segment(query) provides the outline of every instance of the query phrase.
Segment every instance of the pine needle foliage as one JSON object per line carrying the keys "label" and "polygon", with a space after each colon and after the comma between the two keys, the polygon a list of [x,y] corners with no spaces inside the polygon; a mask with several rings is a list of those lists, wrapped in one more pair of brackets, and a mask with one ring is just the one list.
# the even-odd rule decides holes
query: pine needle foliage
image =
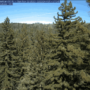
{"label": "pine needle foliage", "polygon": [[[47,62],[47,66],[49,66],[48,71],[47,69],[46,75],[47,75],[43,81],[44,83],[43,89],[46,90],[89,90],[90,88],[89,83],[90,85],[90,76],[89,71],[90,73],[89,66],[90,68],[89,60],[89,50],[90,40],[89,42],[90,35],[90,31],[86,28],[83,26],[82,26],[85,22],[84,23],[80,17],[73,19],[71,18],[76,16],[74,15],[78,13],[73,11],[77,8],[74,7],[73,9],[71,1],[67,6],[67,0],[65,0],[61,5],[59,8],[60,11],[61,9],[61,15],[58,14],[58,16],[55,26],[56,24],[56,28],[58,32],[57,38],[58,36],[57,42],[59,43],[56,43],[56,48],[52,50],[52,52],[48,55]],[[59,18],[60,15],[63,18]],[[56,19],[55,16],[54,18]],[[88,41],[88,46],[87,44]],[[88,49],[85,48],[87,47]],[[89,65],[87,65],[88,63]]]}
{"label": "pine needle foliage", "polygon": [[[21,62],[22,67],[23,65],[22,70],[23,68],[22,78],[21,78],[17,88],[19,90],[23,90],[24,86],[23,88],[23,83],[25,82],[22,82],[24,78],[24,76],[28,73],[28,69],[30,69],[30,59],[31,61],[30,57],[30,53],[31,55],[30,50],[30,42],[28,32],[26,28],[26,25],[23,24],[23,27],[21,29],[19,34],[17,35],[19,35],[18,38],[14,39],[16,40],[17,49],[18,53],[18,57],[19,55]],[[17,31],[16,33],[18,33]],[[28,79],[29,79],[29,78],[28,77]],[[24,83],[24,85],[25,85],[25,84]],[[27,88],[27,87],[26,86],[26,88]]]}
{"label": "pine needle foliage", "polygon": [[0,85],[1,83],[0,87],[1,86],[0,88],[2,88],[2,90],[14,90],[15,83],[18,82],[19,82],[19,79],[20,81],[22,71],[19,59],[19,56],[17,55],[17,51],[14,39],[15,38],[14,36],[15,34],[10,25],[10,21],[8,17],[7,17],[4,22],[3,24],[2,22],[2,26],[3,32],[1,34],[2,37],[0,37],[1,44],[0,47],[0,52],[1,50],[0,55]]}
{"label": "pine needle foliage", "polygon": [[[20,82],[21,82],[19,85],[18,89],[24,90],[24,89],[28,90],[26,89],[35,90],[41,90],[41,87],[42,89],[44,83],[42,81],[45,77],[44,71],[45,72],[47,70],[45,70],[47,67],[45,61],[44,63],[47,54],[49,53],[49,47],[50,49],[48,41],[48,36],[43,30],[43,29],[40,31],[41,30],[37,30],[35,36],[33,36],[33,28],[30,33],[31,40],[30,43],[31,41],[30,45],[31,43],[30,48],[30,62],[28,66],[27,65],[27,70],[28,70],[26,74],[25,74],[23,78]],[[32,47],[34,48],[31,48]]]}

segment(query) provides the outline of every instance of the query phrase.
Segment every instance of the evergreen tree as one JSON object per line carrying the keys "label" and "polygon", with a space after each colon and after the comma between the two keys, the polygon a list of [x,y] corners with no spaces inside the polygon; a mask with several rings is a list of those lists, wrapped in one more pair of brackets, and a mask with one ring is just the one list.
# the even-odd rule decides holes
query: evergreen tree
{"label": "evergreen tree", "polygon": [[[28,74],[25,74],[24,78],[22,79],[20,84],[19,87],[20,87],[19,90],[21,87],[21,90],[27,89],[34,90],[41,90],[41,85],[43,88],[43,84],[42,80],[43,80],[45,76],[44,74],[46,67],[47,69],[46,63],[44,63],[46,55],[50,52],[49,49],[50,51],[49,47],[50,49],[49,45],[48,40],[47,38],[49,37],[43,30],[43,28],[41,31],[39,30],[36,31],[36,34],[34,34],[35,36],[33,37],[33,33],[34,32],[30,33],[31,37],[31,41],[33,41],[29,44],[31,44],[30,47],[32,47],[32,42],[33,44],[33,48],[30,49],[30,55],[31,53],[30,58],[30,66],[26,67],[28,68]],[[24,86],[26,85],[29,87]]]}
{"label": "evergreen tree", "polygon": [[17,51],[14,39],[15,38],[14,36],[15,34],[11,27],[9,18],[7,17],[4,22],[3,24],[2,22],[2,26],[3,32],[1,34],[2,37],[0,37],[1,42],[0,47],[0,52],[1,50],[0,55],[0,85],[1,83],[0,87],[1,85],[0,90],[2,87],[2,90],[14,90],[14,86],[17,84],[15,84],[17,81],[18,83],[21,77],[22,72],[22,68],[21,68],[22,66],[20,65],[19,56],[17,55]]}
{"label": "evergreen tree", "polygon": [[[45,74],[47,66],[46,62],[45,61],[48,53],[49,55],[51,46],[49,45],[52,43],[49,43],[50,38],[49,40],[50,35],[49,37],[45,32],[44,30],[43,32],[43,28],[40,32],[38,29],[36,37],[37,42],[36,43],[36,50],[34,51],[37,51],[37,54],[36,54],[38,58],[37,59],[38,62],[36,62],[40,65],[39,68],[39,75],[40,79],[39,83],[40,81],[40,86],[44,87],[43,86],[44,83],[43,82],[44,77],[45,79]],[[51,34],[50,32],[49,34]],[[41,90],[41,89],[40,88],[40,90]]]}
{"label": "evergreen tree", "polygon": [[[36,62],[36,56],[35,58],[36,55],[34,53],[35,48],[34,45],[35,47],[35,42],[34,37],[36,36],[33,36],[33,29],[30,30],[30,37],[25,27],[21,30],[21,34],[19,35],[20,37],[18,38],[20,38],[19,42],[20,42],[18,51],[20,51],[22,59],[22,60],[26,61],[27,60],[26,64],[27,66],[23,69],[26,69],[26,73],[25,71],[23,78],[21,79],[19,84],[17,88],[19,90],[25,90],[29,89],[32,90],[36,88],[37,88],[37,87],[39,84],[38,77],[37,79],[38,75],[38,71],[36,70],[38,70]],[[28,48],[28,52],[26,52],[26,48]],[[26,38],[27,36],[28,38],[29,39]],[[27,55],[25,54],[28,53]],[[26,59],[25,57],[26,55]],[[27,64],[28,62],[28,66]],[[38,85],[37,84],[38,82]]]}
{"label": "evergreen tree", "polygon": [[[26,58],[29,56],[29,51],[30,51],[30,43],[29,44],[30,40],[29,39],[28,31],[27,32],[26,25],[23,25],[22,29],[21,30],[21,32],[18,35],[19,35],[18,38],[16,39],[16,44],[18,48],[18,52],[20,56],[23,58],[26,57]],[[28,59],[27,62],[28,62]],[[23,60],[24,60],[24,59]],[[25,60],[26,61],[26,60]],[[24,61],[23,62],[24,62]]]}
{"label": "evergreen tree", "polygon": [[[86,29],[88,28],[83,27],[80,18],[78,19],[79,18],[72,19],[72,17],[74,17],[76,13],[74,13],[75,7],[73,9],[71,1],[67,6],[67,0],[65,0],[65,2],[61,4],[60,8],[58,9],[62,11],[62,15],[59,15],[58,13],[58,18],[55,24],[58,32],[58,40],[57,38],[55,42],[59,42],[57,43],[56,44],[56,48],[49,54],[46,63],[47,61],[47,67],[49,64],[48,72],[46,72],[47,75],[43,81],[46,84],[43,86],[44,90],[89,90],[90,88],[89,84],[90,84],[89,66],[88,68],[87,65],[88,63],[90,66],[89,61],[89,47],[90,43],[89,38],[90,38],[90,34],[89,30]],[[85,47],[88,47],[88,49],[87,51]],[[62,18],[59,18],[59,16],[62,16]],[[88,60],[87,61],[87,62],[84,61]],[[56,19],[55,16],[54,18]],[[70,21],[73,20],[75,21]],[[88,46],[87,44],[88,41]],[[89,69],[86,69],[87,68]]]}
{"label": "evergreen tree", "polygon": [[15,40],[16,40],[17,52],[18,50],[18,56],[19,56],[22,63],[21,63],[23,67],[22,66],[23,71],[22,76],[23,74],[22,78],[21,78],[17,88],[18,90],[22,90],[23,87],[19,86],[22,84],[21,82],[23,78],[25,75],[26,74],[28,73],[27,67],[31,68],[30,67],[30,42],[28,32],[26,28],[26,25],[23,25],[22,30],[21,28],[20,33],[18,32],[15,33],[19,35]]}

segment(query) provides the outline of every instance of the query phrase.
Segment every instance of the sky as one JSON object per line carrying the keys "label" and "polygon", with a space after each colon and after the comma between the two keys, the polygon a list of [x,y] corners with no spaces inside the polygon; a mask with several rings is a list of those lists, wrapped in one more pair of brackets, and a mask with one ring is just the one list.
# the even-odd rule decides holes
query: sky
{"label": "sky", "polygon": [[[54,21],[55,23],[55,19],[52,17],[56,16],[54,17],[57,18],[57,13],[58,11],[60,15],[61,13],[61,11],[57,9],[62,5],[60,4],[64,3],[64,0],[60,0],[60,3],[13,3],[13,5],[0,5],[0,23],[4,22],[4,21],[6,18],[7,16],[10,20],[10,23],[23,23],[30,24],[40,22],[38,23],[47,24],[53,24]],[[89,16],[90,7],[89,7],[87,2],[85,1],[87,0],[67,0],[67,3],[71,2],[70,1],[72,2],[72,6],[75,7],[76,7],[75,13],[77,11],[79,12],[77,13],[75,18],[79,16],[84,20],[87,22],[85,23],[90,23],[90,14]]]}

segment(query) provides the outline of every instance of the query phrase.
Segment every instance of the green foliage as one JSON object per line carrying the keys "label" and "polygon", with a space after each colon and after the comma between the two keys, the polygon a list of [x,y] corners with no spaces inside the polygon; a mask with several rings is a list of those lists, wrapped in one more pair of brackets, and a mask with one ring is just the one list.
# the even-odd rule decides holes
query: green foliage
{"label": "green foliage", "polygon": [[[85,89],[89,90],[90,89],[89,85],[90,83],[89,66],[88,68],[87,66],[88,63],[90,66],[89,61],[89,55],[90,51],[86,49],[87,46],[89,50],[89,44],[90,42],[89,40],[90,36],[90,31],[86,28],[83,26],[83,22],[79,22],[83,20],[79,17],[74,19],[71,18],[77,13],[74,13],[75,8],[76,7],[72,8],[72,4],[71,2],[67,5],[66,6],[67,0],[65,0],[65,2],[61,4],[62,5],[58,9],[62,11],[62,15],[59,15],[58,13],[58,18],[55,24],[58,32],[58,41],[57,39],[58,45],[56,42],[56,48],[52,50],[51,54],[48,55],[47,62],[47,67],[49,64],[48,72],[46,72],[47,76],[45,78],[43,82],[45,83],[43,87],[44,89],[45,90],[78,90],[85,90]],[[59,16],[61,16],[64,18],[59,18]],[[73,21],[71,23],[71,20],[75,20]],[[83,83],[86,82],[87,84]],[[88,46],[87,44],[88,41]],[[86,70],[87,67],[88,69]],[[86,61],[87,59],[87,63]],[[86,77],[87,76],[89,77]]]}
{"label": "green foliage", "polygon": [[15,35],[17,36],[16,34],[19,34],[18,35],[17,39],[16,37],[15,39],[16,43],[15,43],[17,47],[17,52],[21,62],[20,64],[23,66],[22,69],[23,70],[22,77],[19,82],[18,85],[17,89],[20,90],[22,90],[20,86],[22,83],[21,82],[23,78],[25,75],[26,73],[27,75],[28,71],[27,67],[31,66],[30,65],[29,62],[30,64],[30,53],[31,55],[30,50],[30,41],[28,36],[28,32],[26,28],[26,25],[23,25],[22,30],[21,28],[20,32],[15,31],[17,32],[16,33]]}
{"label": "green foliage", "polygon": [[5,87],[5,90],[13,90],[14,87],[16,82],[20,82],[19,81],[21,74],[22,69],[21,68],[18,55],[17,54],[17,50],[15,45],[14,36],[15,33],[14,32],[10,26],[10,21],[8,17],[7,17],[2,25],[3,33],[1,33],[2,38],[1,36],[0,38],[1,42],[0,49],[1,53],[0,51],[0,84],[1,84],[0,86],[3,86],[0,88],[4,89]]}
{"label": "green foliage", "polygon": [[[57,20],[54,16],[56,23],[52,25],[34,24],[29,25],[25,24],[19,24],[21,23],[15,24],[15,23],[10,24],[10,21],[8,17],[5,19],[4,23],[0,24],[0,26],[3,25],[0,28],[0,39],[0,90],[42,90],[41,87],[45,90],[89,90],[90,88],[90,41],[90,37],[89,24],[86,24],[85,21],[83,22],[82,18],[78,16],[78,17],[73,19],[72,17],[76,17],[75,16],[78,12],[75,13],[74,11],[76,7],[73,8],[71,2],[67,4],[67,0],[64,1],[58,9],[61,10],[61,14],[60,16],[58,12],[58,16]],[[59,19],[59,16],[63,17]]]}
{"label": "green foliage", "polygon": [[[43,30],[41,31],[37,30],[39,31],[36,31],[36,34],[33,39],[33,31],[32,29],[30,33],[31,37],[31,39],[30,43],[31,41],[30,45],[31,43],[30,47],[34,46],[32,47],[34,48],[30,48],[30,53],[29,51],[30,56],[29,61],[30,61],[28,66],[27,67],[27,72],[24,76],[22,80],[21,80],[19,85],[18,88],[19,89],[24,90],[26,88],[31,90],[35,90],[41,88],[39,87],[43,85],[42,79],[43,80],[45,76],[44,74],[45,70],[46,66],[45,68],[45,62],[44,64],[43,60],[44,62],[46,55],[50,52],[48,51],[49,45],[47,42],[47,38],[46,34]],[[27,83],[27,87],[25,86]],[[36,42],[33,42],[34,40]],[[32,44],[33,43],[33,46]]]}
{"label": "green foliage", "polygon": [[[21,34],[20,32],[18,38],[16,38],[16,43],[18,51],[18,55],[20,56],[21,60],[25,66],[25,62],[28,63],[29,61],[28,56],[29,58],[30,45],[29,41],[30,42],[28,35],[28,32],[26,28],[26,24],[25,26],[24,24],[21,30]],[[26,65],[27,65],[27,64],[26,63]]]}

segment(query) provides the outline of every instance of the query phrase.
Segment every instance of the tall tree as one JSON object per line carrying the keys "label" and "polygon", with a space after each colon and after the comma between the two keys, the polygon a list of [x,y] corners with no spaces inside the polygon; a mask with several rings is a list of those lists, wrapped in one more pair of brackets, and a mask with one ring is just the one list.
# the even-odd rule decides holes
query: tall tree
{"label": "tall tree", "polygon": [[[90,76],[87,72],[89,72],[88,70],[86,71],[87,63],[88,65],[90,61],[89,59],[90,57],[88,56],[89,54],[89,50],[90,40],[89,42],[90,35],[90,31],[86,29],[86,28],[82,26],[82,24],[78,18],[78,17],[74,19],[71,18],[76,16],[74,15],[78,13],[73,11],[77,8],[74,7],[73,9],[71,1],[67,6],[67,0],[65,0],[58,9],[61,10],[61,15],[58,14],[58,17],[55,25],[58,32],[58,39],[55,40],[59,43],[56,43],[56,48],[52,50],[52,52],[48,55],[47,62],[47,67],[49,64],[48,72],[46,72],[46,76],[43,82],[45,83],[44,87],[44,90],[77,90],[85,90],[85,89],[89,90],[90,88],[89,83],[90,85]],[[86,45],[88,48],[88,50],[85,49]],[[88,47],[86,43],[86,42],[88,41]],[[60,15],[63,18],[59,18]],[[88,61],[85,63],[86,59]],[[54,18],[56,19],[55,16]],[[73,20],[75,21],[70,21]],[[86,85],[85,83],[86,81]],[[89,67],[88,68],[89,70]]]}
{"label": "tall tree", "polygon": [[[20,33],[19,32],[17,33],[16,31],[16,34],[18,34],[18,38],[15,39],[16,40],[16,44],[18,48],[18,53],[22,58],[29,56],[29,51],[30,51],[30,43],[29,43],[31,41],[29,40],[29,34],[28,34],[28,31],[27,32],[26,25],[23,25],[22,29],[21,30]],[[23,59],[23,60],[25,60]],[[18,33],[19,33],[19,34]]]}
{"label": "tall tree", "polygon": [[[30,32],[27,32],[27,29],[25,27],[27,26],[24,25],[23,29],[22,29],[20,34],[19,35],[19,40],[20,38],[19,43],[20,41],[19,45],[18,50],[21,54],[20,57],[21,55],[22,61],[23,59],[25,63],[26,62],[27,67],[26,68],[25,66],[26,70],[23,77],[20,81],[20,82],[17,88],[18,90],[22,89],[20,90],[24,90],[31,89],[29,90],[33,89],[32,90],[36,88],[37,88],[38,84],[39,86],[38,72],[37,64],[36,59],[37,56],[36,56],[34,51],[35,49],[34,45],[35,47],[35,41],[34,37],[35,39],[34,33],[36,32],[33,33],[34,30],[32,29],[30,29]],[[26,61],[27,59],[27,63]],[[28,66],[27,64],[28,62]]]}
{"label": "tall tree", "polygon": [[[30,45],[31,43],[30,47],[32,47],[30,50],[30,55],[31,53],[30,58],[30,66],[26,67],[28,68],[28,72],[27,73],[29,74],[25,74],[24,78],[20,81],[22,82],[20,83],[18,88],[24,90],[24,89],[37,90],[41,90],[42,86],[43,88],[43,84],[42,80],[43,80],[45,76],[44,73],[46,70],[45,70],[47,67],[46,63],[44,62],[47,54],[49,54],[50,50],[50,46],[48,38],[50,37],[50,36],[46,34],[43,30],[44,29],[40,30],[42,31],[38,30],[34,32],[31,32],[34,30],[32,29],[30,34],[31,38],[32,43],[31,41]],[[35,35],[33,38],[33,34]],[[26,85],[28,86],[25,86]]]}
{"label": "tall tree", "polygon": [[[23,67],[23,76],[18,85],[18,88],[21,89],[21,87],[19,87],[21,83],[21,80],[23,79],[24,76],[28,71],[27,71],[27,67],[30,67],[30,58],[29,59],[31,53],[30,53],[30,40],[29,40],[29,34],[28,34],[28,31],[27,32],[26,25],[23,24],[23,27],[21,29],[20,32],[16,31],[16,34],[18,34],[18,37],[15,39],[16,40],[16,46],[17,46],[18,55],[20,57],[22,63],[21,63]],[[17,36],[17,35],[16,36]]]}
{"label": "tall tree", "polygon": [[21,77],[22,72],[22,68],[21,68],[22,66],[20,65],[19,56],[17,55],[17,51],[14,39],[15,38],[14,36],[15,34],[11,27],[9,18],[7,17],[2,25],[3,33],[1,33],[2,38],[1,36],[0,38],[1,42],[0,49],[1,53],[0,51],[0,82],[2,90],[13,90],[16,82],[20,82],[19,81]]}

